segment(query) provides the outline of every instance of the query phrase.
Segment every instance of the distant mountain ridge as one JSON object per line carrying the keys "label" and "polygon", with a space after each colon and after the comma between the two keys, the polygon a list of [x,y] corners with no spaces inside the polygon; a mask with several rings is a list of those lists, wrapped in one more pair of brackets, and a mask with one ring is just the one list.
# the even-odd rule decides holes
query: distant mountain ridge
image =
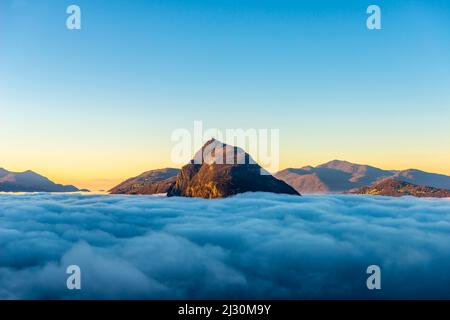
{"label": "distant mountain ridge", "polygon": [[[173,195],[211,197],[219,197],[227,195],[232,191],[238,193],[247,191],[266,190],[267,184],[270,179],[277,187],[270,186],[269,190],[282,190],[286,193],[291,192],[280,185],[270,178],[260,185],[258,185],[264,178],[257,178],[262,175],[250,171],[262,169],[258,165],[242,167],[238,166],[215,165],[215,156],[210,155],[202,161],[205,165],[191,163],[185,166],[182,170],[170,168],[148,171],[136,177],[126,180],[109,191],[114,194],[149,194],[166,193]],[[450,176],[426,172],[415,169],[401,170],[385,170],[367,165],[356,164],[346,161],[334,160],[316,167],[308,166],[300,168],[289,168],[274,174],[275,178],[281,180],[301,194],[348,193],[364,187],[369,187],[386,179],[392,178],[396,181],[408,183],[420,187],[427,187],[450,190]],[[241,148],[235,156],[243,159],[252,159]],[[201,156],[200,149],[193,158]],[[245,173],[239,173],[240,169],[244,169]],[[223,149],[225,153],[232,149]]]}
{"label": "distant mountain ridge", "polygon": [[395,197],[407,196],[422,197],[432,197],[441,198],[450,197],[450,190],[425,186],[421,186],[403,181],[398,180],[398,178],[388,178],[377,182],[370,186],[365,186],[349,192],[349,193],[356,194],[375,195]]}
{"label": "distant mountain ridge", "polygon": [[0,192],[66,192],[89,191],[87,190],[81,190],[72,185],[67,185],[57,184],[51,181],[47,178],[41,175],[30,170],[22,172],[12,172],[7,170],[3,168],[0,168]]}
{"label": "distant mountain ridge", "polygon": [[308,166],[298,169],[294,168],[290,168],[277,172],[274,176],[284,181],[301,193],[307,194],[320,193],[340,193],[347,192],[351,190],[371,185],[376,182],[388,178],[394,178],[398,180],[421,186],[426,186],[444,189],[450,189],[450,176],[440,174],[430,173],[414,169],[403,170],[399,171],[393,170],[385,170],[367,165],[356,164],[346,161],[338,160],[334,160],[316,167]]}

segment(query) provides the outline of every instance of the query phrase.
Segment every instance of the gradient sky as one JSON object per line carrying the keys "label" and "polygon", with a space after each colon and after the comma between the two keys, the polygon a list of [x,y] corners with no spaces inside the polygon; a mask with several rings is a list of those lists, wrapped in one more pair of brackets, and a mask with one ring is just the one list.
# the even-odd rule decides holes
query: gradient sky
{"label": "gradient sky", "polygon": [[[0,166],[15,171],[34,170],[56,181],[94,189],[107,188],[124,179],[150,169],[171,166],[170,152],[174,144],[170,139],[172,131],[177,128],[193,129],[193,120],[202,120],[205,127],[230,128],[279,128],[281,137],[281,168],[315,165],[334,159],[341,159],[391,169],[416,168],[450,175],[450,2],[427,0],[369,1],[213,0],[137,0],[133,1],[117,0],[0,0]],[[382,8],[382,30],[372,32],[366,28],[366,7],[375,3]],[[82,31],[69,31],[66,27],[66,7],[71,4],[80,5],[82,12]]]}

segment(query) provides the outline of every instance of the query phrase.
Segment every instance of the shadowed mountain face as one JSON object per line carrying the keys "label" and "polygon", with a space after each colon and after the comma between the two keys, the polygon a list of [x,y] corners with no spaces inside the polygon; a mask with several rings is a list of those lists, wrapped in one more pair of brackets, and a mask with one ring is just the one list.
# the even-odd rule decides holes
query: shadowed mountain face
{"label": "shadowed mountain face", "polygon": [[255,192],[259,191],[264,192],[281,193],[299,195],[292,187],[268,174],[246,153],[242,149],[226,145],[216,140],[210,140],[196,154],[191,163],[183,167],[181,171],[178,175],[175,183],[168,192],[168,196],[177,196],[211,198],[221,198],[245,192]]}
{"label": "shadowed mountain face", "polygon": [[127,180],[123,182],[109,191],[112,194],[160,194],[167,193],[169,188],[175,183],[176,177],[180,170],[172,168],[167,168],[165,169],[153,170],[145,172],[138,176]]}
{"label": "shadowed mountain face", "polygon": [[348,192],[354,194],[359,194],[376,195],[398,197],[404,196],[427,197],[435,197],[439,198],[450,197],[450,190],[430,187],[426,186],[421,186],[409,183],[404,181],[400,181],[395,178],[388,178],[377,182],[370,186],[367,186]]}
{"label": "shadowed mountain face", "polygon": [[56,184],[47,178],[29,170],[21,173],[11,172],[4,169],[0,167],[0,191],[5,192],[70,192],[83,191],[71,185],[66,185]]}
{"label": "shadowed mountain face", "polygon": [[299,192],[304,193],[341,193],[372,184],[385,178],[394,177],[399,181],[403,181],[415,184],[439,188],[450,189],[450,177],[448,176],[425,172],[413,169],[401,171],[384,170],[366,165],[354,164],[346,161],[335,160],[315,167],[309,166],[299,169],[288,168],[277,173],[275,176],[289,184]]}

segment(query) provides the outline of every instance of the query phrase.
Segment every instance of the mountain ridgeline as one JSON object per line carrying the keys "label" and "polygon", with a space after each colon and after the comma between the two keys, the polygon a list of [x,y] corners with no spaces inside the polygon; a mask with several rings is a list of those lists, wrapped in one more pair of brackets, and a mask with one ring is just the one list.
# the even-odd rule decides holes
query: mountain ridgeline
{"label": "mountain ridgeline", "polygon": [[57,184],[51,181],[47,178],[30,170],[23,172],[11,172],[5,169],[0,168],[0,192],[68,192],[89,191],[87,190],[81,190],[72,185],[65,185]]}
{"label": "mountain ridgeline", "polygon": [[[450,176],[426,172],[414,169],[400,171],[396,170],[384,170],[367,165],[354,164],[346,161],[334,160],[315,167],[290,168],[280,171],[273,176],[264,171],[246,152],[239,148],[226,145],[211,139],[195,155],[193,160],[180,170],[171,168],[148,171],[136,177],[127,180],[110,190],[114,194],[156,194],[165,193],[169,196],[177,196],[211,198],[220,198],[244,192],[260,191],[290,194],[312,194],[345,193],[397,196],[409,195],[421,197],[447,197],[450,193]],[[233,158],[232,164],[216,161],[220,159],[226,159]]]}
{"label": "mountain ridgeline", "polygon": [[289,168],[276,173],[275,176],[289,184],[299,192],[306,194],[341,193],[349,192],[365,186],[369,186],[373,184],[388,178],[392,178],[398,181],[410,183],[411,184],[449,190],[450,188],[450,176],[426,172],[414,169],[400,171],[394,170],[383,170],[372,166],[356,164],[345,161],[335,160],[315,167],[309,166],[297,169],[295,168]]}
{"label": "mountain ridgeline", "polygon": [[[169,196],[199,197],[206,198],[220,198],[246,192],[269,192],[295,195],[306,194],[346,193],[394,196],[410,195],[420,197],[450,197],[450,176],[412,169],[404,170],[384,170],[367,165],[362,165],[339,160],[334,160],[315,167],[290,168],[280,171],[273,176],[258,165],[249,154],[240,148],[224,144],[213,139],[206,143],[182,169],[168,168],[148,171],[126,180],[110,190],[110,194],[127,194],[138,195],[165,194]],[[71,192],[90,191],[85,189],[79,189],[72,185],[64,185],[55,183],[43,176],[30,170],[22,172],[12,172],[0,167],[0,192]]]}

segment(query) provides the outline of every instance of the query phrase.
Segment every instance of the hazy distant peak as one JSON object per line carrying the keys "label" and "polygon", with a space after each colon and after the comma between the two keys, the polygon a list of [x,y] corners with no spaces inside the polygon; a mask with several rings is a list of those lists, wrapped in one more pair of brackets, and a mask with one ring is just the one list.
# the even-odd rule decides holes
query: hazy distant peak
{"label": "hazy distant peak", "polygon": [[345,160],[333,159],[335,160],[332,160],[320,165],[320,166],[327,167],[339,166],[346,165],[355,165],[355,164]]}
{"label": "hazy distant peak", "polygon": [[384,179],[392,177],[398,180],[421,186],[426,186],[444,189],[450,189],[450,176],[439,174],[430,173],[415,169],[401,170],[384,170],[367,165],[357,164],[341,160],[333,160],[316,167],[308,166],[299,169],[289,168],[276,173],[276,177],[284,181],[294,187],[300,193],[344,192],[357,188],[371,185],[376,182]]}
{"label": "hazy distant peak", "polygon": [[0,191],[11,192],[74,192],[80,190],[71,185],[66,185],[56,184],[45,177],[31,170],[29,170],[22,172],[11,172],[5,169],[1,168],[0,171]]}
{"label": "hazy distant peak", "polygon": [[27,170],[21,173],[15,173],[18,174],[32,178],[38,178],[47,179],[47,180],[49,179],[31,170]]}
{"label": "hazy distant peak", "polygon": [[339,169],[339,170],[351,173],[362,169],[366,169],[370,166],[365,165],[352,163],[347,161],[339,160],[334,160],[318,166],[316,167],[320,168]]}

